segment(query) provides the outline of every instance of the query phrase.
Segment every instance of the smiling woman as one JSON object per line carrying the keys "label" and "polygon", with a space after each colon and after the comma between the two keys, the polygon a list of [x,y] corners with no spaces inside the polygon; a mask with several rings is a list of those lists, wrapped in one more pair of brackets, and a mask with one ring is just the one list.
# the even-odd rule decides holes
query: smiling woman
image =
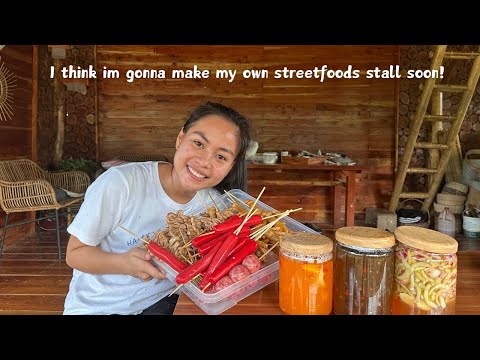
{"label": "smiling woman", "polygon": [[176,141],[176,151],[172,163],[152,162],[129,163],[111,168],[101,175],[87,190],[83,204],[74,220],[67,230],[71,235],[67,249],[67,264],[74,268],[73,276],[65,302],[65,314],[132,314],[173,313],[172,298],[167,297],[175,287],[151,262],[152,255],[143,248],[139,239],[122,231],[122,226],[144,237],[158,229],[167,227],[166,218],[168,213],[182,211],[186,214],[202,206],[200,198],[219,198],[224,191],[236,188],[246,190],[246,177],[245,154],[250,141],[248,120],[231,108],[218,103],[208,102],[192,111],[178,135]]}

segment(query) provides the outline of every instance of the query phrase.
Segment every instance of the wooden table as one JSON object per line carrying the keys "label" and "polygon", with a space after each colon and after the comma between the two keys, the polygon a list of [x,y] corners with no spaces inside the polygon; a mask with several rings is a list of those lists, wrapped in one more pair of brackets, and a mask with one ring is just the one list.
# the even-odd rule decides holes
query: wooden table
{"label": "wooden table", "polygon": [[[480,251],[464,251],[458,253],[458,272],[457,285],[456,314],[480,314]],[[277,315],[284,314],[278,305],[278,280],[260,290],[238,303],[233,307],[223,313],[229,315]],[[205,315],[205,313],[192,301],[184,294],[182,292],[173,315]]]}
{"label": "wooden table", "polygon": [[[345,186],[345,226],[353,226],[355,213],[355,186],[356,176],[359,172],[372,170],[372,166],[362,165],[347,165],[297,164],[262,164],[253,162],[248,165],[248,171],[258,169],[271,170],[272,174],[269,179],[253,180],[249,180],[249,185],[264,185],[262,186],[275,185],[308,186],[328,186],[332,187],[331,198],[331,204],[333,211],[333,225],[336,229],[341,226],[341,205],[340,201],[341,197],[341,186]],[[270,180],[276,178],[275,174],[284,171],[298,171],[302,172],[309,171],[317,171],[329,173],[329,180],[323,181],[281,180]],[[344,175],[345,179],[341,179]]]}

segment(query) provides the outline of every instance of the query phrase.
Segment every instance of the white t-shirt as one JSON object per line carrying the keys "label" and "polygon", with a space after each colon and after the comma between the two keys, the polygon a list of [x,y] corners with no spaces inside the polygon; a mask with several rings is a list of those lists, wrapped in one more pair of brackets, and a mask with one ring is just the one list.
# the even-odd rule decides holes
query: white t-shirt
{"label": "white t-shirt", "polygon": [[[114,253],[125,253],[133,247],[141,245],[141,241],[119,228],[119,224],[141,236],[150,235],[150,239],[155,231],[166,227],[166,214],[182,210],[188,215],[203,205],[197,195],[186,204],[176,203],[166,194],[159,179],[158,162],[151,162],[131,163],[111,168],[100,176],[87,190],[83,204],[67,231],[87,245],[98,246],[104,251]],[[105,274],[99,275],[84,273],[74,268],[72,278],[64,306],[64,314],[137,314],[169,294],[176,286],[168,280],[153,280],[144,282],[133,276],[117,274]],[[214,199],[221,195],[214,189],[205,189],[200,192],[205,202],[208,198],[208,191]]]}

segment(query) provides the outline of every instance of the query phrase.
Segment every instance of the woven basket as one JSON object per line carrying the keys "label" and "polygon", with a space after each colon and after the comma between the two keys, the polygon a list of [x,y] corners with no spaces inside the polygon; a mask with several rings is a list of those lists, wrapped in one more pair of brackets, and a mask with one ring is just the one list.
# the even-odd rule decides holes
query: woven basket
{"label": "woven basket", "polygon": [[438,204],[434,202],[433,205],[434,211],[440,213],[444,210],[445,207],[448,207],[450,211],[454,214],[462,214],[465,207],[464,205],[446,205]]}
{"label": "woven basket", "polygon": [[444,185],[442,189],[442,193],[446,193],[456,195],[465,196],[468,194],[468,190],[469,190],[468,186],[457,182],[449,182]]}
{"label": "woven basket", "polygon": [[451,194],[437,193],[436,200],[436,202],[440,205],[450,206],[453,205],[464,205],[466,198],[466,196],[455,195]]}
{"label": "woven basket", "polygon": [[[415,209],[420,210],[423,205],[423,201],[419,199],[406,199],[399,203],[399,204],[397,208],[397,212],[400,209]],[[397,221],[398,226],[406,226],[404,225],[413,226],[426,228],[430,228],[430,213],[428,210],[422,215],[422,219],[419,222],[415,223],[404,224],[399,221]]]}

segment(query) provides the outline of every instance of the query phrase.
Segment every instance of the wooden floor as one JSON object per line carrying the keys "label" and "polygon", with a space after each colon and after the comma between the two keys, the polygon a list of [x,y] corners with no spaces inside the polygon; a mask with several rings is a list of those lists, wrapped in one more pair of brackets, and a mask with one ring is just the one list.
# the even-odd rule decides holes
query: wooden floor
{"label": "wooden floor", "polygon": [[[3,255],[0,259],[0,314],[62,314],[64,301],[72,274],[72,269],[66,265],[64,260],[58,260],[55,232],[41,232],[38,238],[33,235],[6,247]],[[459,251],[471,251],[480,252],[480,240],[473,240],[460,236],[456,238],[459,243]],[[69,234],[62,232],[62,245],[63,259]],[[333,230],[324,229],[324,234],[330,237],[333,235]]]}
{"label": "wooden floor", "polygon": [[[46,232],[42,231],[37,239],[34,235],[18,241],[11,245],[4,248],[4,252],[0,260],[0,314],[62,314],[64,301],[72,274],[72,270],[63,259],[59,261],[58,257],[55,232]],[[62,250],[64,260],[66,245],[70,234],[63,231],[61,238]]]}

